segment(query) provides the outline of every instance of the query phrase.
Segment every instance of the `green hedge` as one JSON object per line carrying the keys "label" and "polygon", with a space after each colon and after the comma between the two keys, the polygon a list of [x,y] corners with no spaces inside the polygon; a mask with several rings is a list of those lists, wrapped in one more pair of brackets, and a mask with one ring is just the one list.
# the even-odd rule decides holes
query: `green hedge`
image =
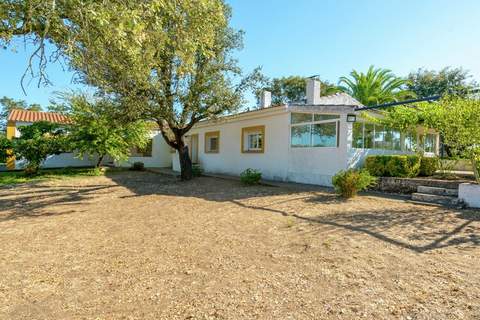
{"label": "green hedge", "polygon": [[432,158],[420,157],[416,155],[377,155],[375,156],[368,156],[365,161],[365,167],[371,174],[375,176],[398,177],[415,177],[420,175],[425,176],[432,176],[438,168],[438,158]]}
{"label": "green hedge", "polygon": [[436,157],[422,157],[421,160],[420,172],[420,176],[430,176],[434,175],[437,170],[438,170],[440,165],[439,163],[439,159]]}

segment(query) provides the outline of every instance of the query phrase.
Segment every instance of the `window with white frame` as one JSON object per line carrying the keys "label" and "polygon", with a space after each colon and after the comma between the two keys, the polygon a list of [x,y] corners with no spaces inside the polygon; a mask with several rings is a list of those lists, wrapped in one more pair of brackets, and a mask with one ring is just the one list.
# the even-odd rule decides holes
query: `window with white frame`
{"label": "window with white frame", "polygon": [[303,147],[337,147],[339,135],[338,133],[340,116],[332,114],[297,113],[291,113],[291,146],[296,148]]}
{"label": "window with white frame", "polygon": [[[355,122],[353,125],[353,138],[352,145],[354,148],[373,149],[415,151],[418,143],[416,133],[406,133],[377,124],[362,122]],[[425,152],[435,152],[433,141],[436,141],[436,134],[430,134],[425,137],[424,141],[419,141],[425,145]]]}
{"label": "window with white frame", "polygon": [[250,127],[242,128],[242,152],[247,153],[264,153],[265,126],[256,126],[254,127]]}
{"label": "window with white frame", "polygon": [[424,151],[428,153],[435,153],[436,151],[436,142],[437,138],[435,134],[432,134],[428,133],[427,135],[426,133],[423,139],[424,141]]}

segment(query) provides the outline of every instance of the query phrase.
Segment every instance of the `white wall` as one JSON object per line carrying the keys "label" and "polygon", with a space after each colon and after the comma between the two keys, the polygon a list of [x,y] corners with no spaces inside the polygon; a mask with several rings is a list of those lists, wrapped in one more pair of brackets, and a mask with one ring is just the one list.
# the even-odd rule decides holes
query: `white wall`
{"label": "white wall", "polygon": [[[198,151],[199,163],[205,172],[235,175],[239,175],[243,171],[248,168],[256,169],[261,171],[264,178],[275,180],[286,180],[287,176],[288,160],[289,134],[289,117],[287,112],[284,112],[259,118],[239,120],[232,122],[220,122],[214,126],[196,128],[192,129],[190,134],[199,134],[199,153]],[[241,140],[242,128],[265,125],[264,153],[241,153]],[[205,153],[205,133],[210,131],[220,131],[219,153]],[[174,160],[173,169],[179,171],[178,159],[178,155],[173,155]]]}
{"label": "white wall", "polygon": [[162,167],[170,167],[172,164],[172,160],[170,152],[170,148],[165,141],[163,137],[159,131],[154,131],[150,134],[150,138],[152,138],[152,157],[131,157],[126,161],[117,164],[118,166],[125,167],[129,167],[135,162],[143,162],[146,168],[147,167],[157,168]]}
{"label": "white wall", "polygon": [[468,207],[475,208],[480,208],[480,185],[478,184],[467,183],[463,183],[459,185],[459,199],[463,200]]}
{"label": "white wall", "polygon": [[[346,122],[346,114],[342,114],[340,118],[339,143],[339,147],[320,147],[298,148],[291,148],[289,142],[288,180],[301,183],[315,184],[327,186],[331,186],[331,179],[337,172],[346,168],[347,164],[347,159],[348,137],[347,133],[348,125]],[[288,132],[290,137],[290,128]]]}
{"label": "white wall", "polygon": [[[204,171],[208,173],[216,173],[234,175],[238,175],[247,168],[252,168],[260,170],[263,178],[273,180],[286,181],[331,186],[331,177],[340,170],[346,169],[348,161],[348,137],[346,133],[349,125],[346,121],[346,113],[341,114],[340,125],[339,147],[326,148],[322,147],[294,148],[290,147],[290,112],[285,111],[256,118],[244,118],[229,122],[219,122],[219,123],[192,129],[191,134],[199,134],[199,162]],[[242,127],[265,125],[265,153],[241,153],[241,139]],[[205,153],[205,132],[220,131],[220,146],[219,153]],[[178,157],[175,153],[172,158],[174,170],[179,171]]]}

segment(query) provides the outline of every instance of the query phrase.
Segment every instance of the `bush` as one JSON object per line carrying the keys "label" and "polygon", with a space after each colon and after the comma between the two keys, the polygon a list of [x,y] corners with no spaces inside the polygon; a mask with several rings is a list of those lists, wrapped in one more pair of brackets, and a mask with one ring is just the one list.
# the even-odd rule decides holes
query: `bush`
{"label": "bush", "polygon": [[202,175],[203,171],[200,166],[201,165],[195,164],[193,164],[192,167],[192,173],[194,177],[198,177]]}
{"label": "bush", "polygon": [[365,165],[365,169],[371,174],[375,176],[402,177],[416,177],[420,173],[421,161],[420,157],[413,155],[378,155],[376,156],[370,156],[366,158]]}
{"label": "bush", "polygon": [[144,163],[142,162],[134,162],[131,168],[131,170],[136,171],[143,171],[145,170]]}
{"label": "bush", "polygon": [[422,176],[430,176],[434,175],[437,170],[438,170],[440,165],[439,160],[437,157],[422,157],[421,160],[420,171],[419,175]]}
{"label": "bush", "polygon": [[254,185],[259,183],[262,175],[260,171],[253,169],[249,168],[245,170],[240,174],[240,178],[241,182],[247,185]]}
{"label": "bush", "polygon": [[332,183],[335,187],[335,191],[339,194],[344,198],[351,198],[355,196],[358,192],[366,189],[376,183],[377,179],[371,175],[367,170],[361,170],[350,169],[345,171],[343,170],[337,173],[332,179]]}

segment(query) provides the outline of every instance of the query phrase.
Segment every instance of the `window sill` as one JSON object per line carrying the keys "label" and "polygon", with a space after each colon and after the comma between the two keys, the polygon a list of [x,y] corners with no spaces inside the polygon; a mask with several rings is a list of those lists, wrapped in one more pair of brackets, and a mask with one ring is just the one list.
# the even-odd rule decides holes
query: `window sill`
{"label": "window sill", "polygon": [[264,153],[264,150],[243,150],[242,153],[255,153],[253,154],[258,153],[256,154],[260,153]]}

